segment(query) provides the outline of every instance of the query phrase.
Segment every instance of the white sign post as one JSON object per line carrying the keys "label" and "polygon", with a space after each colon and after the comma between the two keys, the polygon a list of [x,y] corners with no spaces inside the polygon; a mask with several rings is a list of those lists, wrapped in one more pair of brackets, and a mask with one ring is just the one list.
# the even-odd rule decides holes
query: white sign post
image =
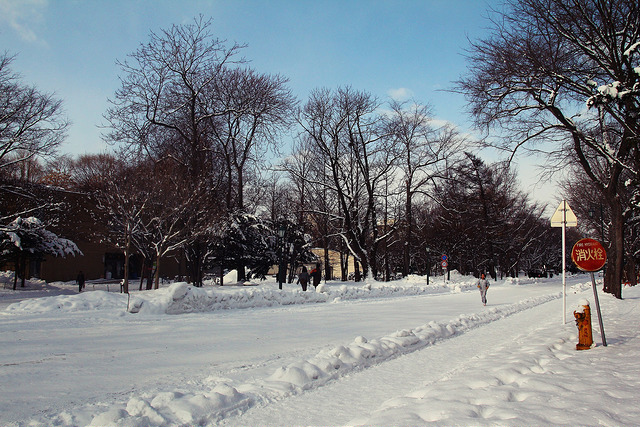
{"label": "white sign post", "polygon": [[566,238],[566,227],[577,227],[577,218],[564,198],[551,218],[551,227],[562,227],[562,273],[563,295],[563,324],[566,324],[566,279],[565,275],[566,267],[566,246],[565,242]]}

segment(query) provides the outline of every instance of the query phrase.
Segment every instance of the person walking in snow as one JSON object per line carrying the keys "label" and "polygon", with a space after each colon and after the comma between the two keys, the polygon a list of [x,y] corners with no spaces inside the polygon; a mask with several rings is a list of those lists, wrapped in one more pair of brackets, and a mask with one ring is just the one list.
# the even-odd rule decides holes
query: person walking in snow
{"label": "person walking in snow", "polygon": [[85,286],[85,277],[82,271],[79,271],[79,272],[76,279],[79,289],[79,293],[80,291],[81,293]]}
{"label": "person walking in snow", "polygon": [[302,286],[302,290],[305,291],[307,290],[307,286],[309,279],[309,273],[307,272],[307,268],[304,266],[302,266],[302,270],[298,276],[298,283]]}
{"label": "person walking in snow", "polygon": [[320,282],[321,276],[320,268],[320,264],[316,264],[315,268],[311,270],[310,275],[314,289],[315,287],[316,289]]}
{"label": "person walking in snow", "polygon": [[486,279],[485,274],[481,274],[480,278],[477,282],[477,287],[479,288],[483,305],[486,306],[487,300],[486,296],[488,288],[489,288],[489,281]]}

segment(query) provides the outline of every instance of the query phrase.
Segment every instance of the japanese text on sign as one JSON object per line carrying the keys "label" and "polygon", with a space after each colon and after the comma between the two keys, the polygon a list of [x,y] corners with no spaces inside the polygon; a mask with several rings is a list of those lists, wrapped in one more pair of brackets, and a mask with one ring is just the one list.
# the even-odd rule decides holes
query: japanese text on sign
{"label": "japanese text on sign", "polygon": [[595,240],[586,238],[577,242],[572,249],[571,258],[578,268],[584,271],[597,271],[603,267],[606,262],[606,252],[603,246]]}
{"label": "japanese text on sign", "polygon": [[576,261],[602,260],[605,259],[603,248],[595,248],[576,249]]}

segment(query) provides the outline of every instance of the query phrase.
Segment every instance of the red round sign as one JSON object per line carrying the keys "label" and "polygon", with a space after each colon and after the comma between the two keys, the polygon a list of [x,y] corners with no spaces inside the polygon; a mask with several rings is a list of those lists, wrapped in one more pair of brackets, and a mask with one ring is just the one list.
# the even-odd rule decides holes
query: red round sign
{"label": "red round sign", "polygon": [[589,238],[585,238],[578,241],[573,247],[571,254],[571,258],[578,268],[584,271],[591,272],[600,270],[606,264],[606,251],[602,245],[598,241]]}

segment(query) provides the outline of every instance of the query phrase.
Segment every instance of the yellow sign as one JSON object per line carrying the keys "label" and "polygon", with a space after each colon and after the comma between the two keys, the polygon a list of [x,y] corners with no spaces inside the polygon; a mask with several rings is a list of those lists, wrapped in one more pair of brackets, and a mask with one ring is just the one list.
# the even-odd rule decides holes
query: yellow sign
{"label": "yellow sign", "polygon": [[563,227],[563,223],[565,227],[577,227],[577,217],[571,209],[568,204],[564,199],[560,204],[551,218],[551,227]]}

